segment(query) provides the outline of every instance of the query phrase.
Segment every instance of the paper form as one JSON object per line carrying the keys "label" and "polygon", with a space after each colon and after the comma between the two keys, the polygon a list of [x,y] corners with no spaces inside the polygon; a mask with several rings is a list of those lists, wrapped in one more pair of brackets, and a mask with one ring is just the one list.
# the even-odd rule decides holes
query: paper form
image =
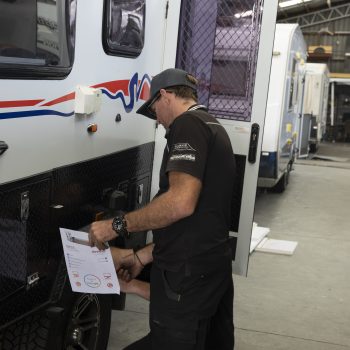
{"label": "paper form", "polygon": [[60,228],[62,242],[67,270],[72,289],[75,292],[101,294],[120,294],[120,287],[109,247],[103,251],[95,247],[90,247],[89,242],[88,233]]}

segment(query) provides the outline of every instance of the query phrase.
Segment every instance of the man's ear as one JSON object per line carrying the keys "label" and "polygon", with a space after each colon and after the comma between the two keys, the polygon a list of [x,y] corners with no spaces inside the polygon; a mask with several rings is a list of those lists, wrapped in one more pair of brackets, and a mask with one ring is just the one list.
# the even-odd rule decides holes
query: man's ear
{"label": "man's ear", "polygon": [[167,91],[164,89],[162,89],[161,88],[160,93],[167,104],[171,103],[170,102],[170,100],[169,95],[170,95],[172,94],[167,94]]}

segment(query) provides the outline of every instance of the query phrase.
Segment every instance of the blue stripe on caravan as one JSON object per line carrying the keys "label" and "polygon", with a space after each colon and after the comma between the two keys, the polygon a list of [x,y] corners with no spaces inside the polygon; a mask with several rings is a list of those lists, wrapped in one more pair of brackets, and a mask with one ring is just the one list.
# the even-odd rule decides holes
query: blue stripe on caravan
{"label": "blue stripe on caravan", "polygon": [[52,115],[64,117],[70,117],[74,115],[73,111],[69,113],[63,113],[58,111],[52,110],[35,110],[31,111],[22,111],[18,112],[0,113],[0,119],[7,119],[20,118],[38,116],[47,116]]}
{"label": "blue stripe on caravan", "polygon": [[[107,89],[103,88],[101,89],[103,94],[107,95],[110,99],[117,99],[119,98],[123,104],[124,108],[127,113],[129,113],[133,110],[135,101],[138,101],[140,97],[142,90],[144,82],[147,80],[149,84],[151,80],[147,74],[144,75],[140,84],[138,86],[138,73],[135,73],[131,79],[130,79],[128,88],[129,92],[129,97],[130,101],[129,104],[127,104],[125,96],[123,92],[122,91],[118,91],[115,95],[109,92]],[[136,97],[135,94],[135,89],[136,91]]]}
{"label": "blue stripe on caravan", "polygon": [[[127,103],[123,92],[119,91],[114,95],[109,92],[106,88],[101,87],[102,93],[106,95],[111,99],[117,99],[119,98],[122,102],[125,110],[128,114],[133,110],[135,102],[139,100],[142,90],[144,83],[147,81],[150,86],[151,78],[145,73],[139,85],[138,82],[138,73],[135,73],[129,82],[129,91],[130,101],[131,102]],[[0,119],[9,119],[29,117],[38,116],[47,116],[52,115],[64,117],[70,117],[74,115],[74,112],[67,113],[63,113],[58,111],[52,110],[34,110],[30,111],[10,112],[4,113],[0,113]]]}

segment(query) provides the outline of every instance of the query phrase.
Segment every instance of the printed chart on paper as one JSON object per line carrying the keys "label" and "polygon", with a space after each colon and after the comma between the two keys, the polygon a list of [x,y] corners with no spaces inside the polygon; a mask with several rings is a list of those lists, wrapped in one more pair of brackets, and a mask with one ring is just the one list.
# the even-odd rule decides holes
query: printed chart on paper
{"label": "printed chart on paper", "polygon": [[101,294],[120,294],[120,287],[112,259],[110,248],[103,250],[90,246],[87,232],[74,231],[60,227],[60,230],[67,270],[73,292]]}

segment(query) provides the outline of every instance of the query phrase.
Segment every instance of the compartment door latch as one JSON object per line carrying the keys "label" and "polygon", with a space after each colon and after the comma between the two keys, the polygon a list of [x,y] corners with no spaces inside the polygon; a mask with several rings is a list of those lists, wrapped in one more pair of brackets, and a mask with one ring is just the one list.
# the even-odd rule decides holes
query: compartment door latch
{"label": "compartment door latch", "polygon": [[27,290],[33,287],[39,280],[40,279],[39,276],[38,272],[35,272],[35,273],[27,277]]}
{"label": "compartment door latch", "polygon": [[29,214],[29,191],[27,191],[22,193],[21,194],[21,221],[24,222],[28,220]]}

